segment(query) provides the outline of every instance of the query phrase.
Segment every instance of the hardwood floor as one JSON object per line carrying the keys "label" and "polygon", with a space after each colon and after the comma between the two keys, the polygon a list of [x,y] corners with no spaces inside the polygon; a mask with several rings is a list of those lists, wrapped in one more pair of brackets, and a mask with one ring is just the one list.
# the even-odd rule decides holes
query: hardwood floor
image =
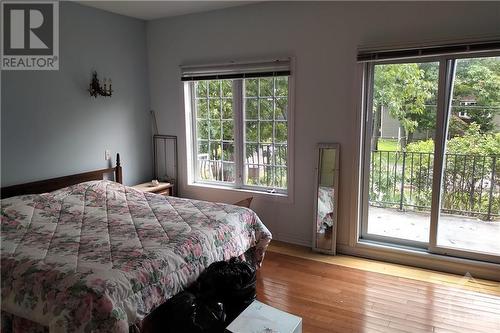
{"label": "hardwood floor", "polygon": [[280,253],[307,259],[311,259],[317,261],[369,271],[387,274],[395,276],[408,278],[426,282],[430,282],[443,285],[454,286],[459,286],[459,288],[493,294],[500,296],[500,268],[498,277],[499,281],[493,281],[441,272],[420,268],[384,262],[363,258],[339,254],[334,256],[317,253],[306,247],[273,240],[269,246],[267,251]]}
{"label": "hardwood floor", "polygon": [[369,271],[268,251],[262,267],[258,272],[257,295],[259,300],[282,310],[303,317],[303,333],[340,332],[408,332],[412,333],[429,332],[464,332],[471,333],[484,332],[489,333],[500,332],[500,295],[486,290],[480,292],[461,287],[460,284],[453,286]]}

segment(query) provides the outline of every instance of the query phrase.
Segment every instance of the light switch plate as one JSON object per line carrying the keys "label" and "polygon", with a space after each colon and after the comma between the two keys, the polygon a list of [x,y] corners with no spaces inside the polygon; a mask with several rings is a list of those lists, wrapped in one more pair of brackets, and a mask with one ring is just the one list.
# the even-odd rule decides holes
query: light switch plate
{"label": "light switch plate", "polygon": [[105,160],[107,161],[111,159],[111,155],[109,150],[105,150]]}

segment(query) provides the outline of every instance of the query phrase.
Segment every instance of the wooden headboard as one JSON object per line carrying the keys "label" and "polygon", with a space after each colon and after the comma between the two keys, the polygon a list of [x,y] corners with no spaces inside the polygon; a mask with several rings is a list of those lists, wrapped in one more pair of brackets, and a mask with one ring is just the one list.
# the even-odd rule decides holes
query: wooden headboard
{"label": "wooden headboard", "polygon": [[120,155],[117,153],[116,162],[116,166],[111,168],[97,170],[50,179],[15,185],[1,188],[0,191],[0,197],[5,198],[27,194],[36,194],[54,191],[55,190],[83,182],[95,180],[102,180],[106,174],[114,173],[115,182],[122,183],[122,168],[120,162]]}

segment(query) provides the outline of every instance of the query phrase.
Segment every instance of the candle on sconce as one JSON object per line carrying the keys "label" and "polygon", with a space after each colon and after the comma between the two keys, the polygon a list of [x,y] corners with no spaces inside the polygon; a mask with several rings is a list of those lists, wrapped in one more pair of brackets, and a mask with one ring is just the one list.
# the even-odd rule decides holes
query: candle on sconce
{"label": "candle on sconce", "polygon": [[111,96],[112,94],[112,88],[111,86],[112,82],[111,78],[109,78],[103,77],[101,81],[97,78],[97,74],[94,70],[93,75],[93,77],[91,82],[89,85],[89,92],[91,96],[96,97],[99,95],[102,96]]}

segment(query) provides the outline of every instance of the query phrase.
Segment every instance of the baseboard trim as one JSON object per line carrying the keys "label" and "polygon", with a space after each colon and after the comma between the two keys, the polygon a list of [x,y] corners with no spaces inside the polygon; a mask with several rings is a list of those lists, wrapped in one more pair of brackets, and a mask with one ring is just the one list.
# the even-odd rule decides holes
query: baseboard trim
{"label": "baseboard trim", "polygon": [[378,244],[359,242],[354,247],[341,244],[336,245],[339,253],[371,259],[384,261],[399,264],[427,269],[461,275],[496,281],[500,281],[500,265],[498,264],[477,261],[466,259],[445,256],[426,252],[400,248],[395,248]]}
{"label": "baseboard trim", "polygon": [[292,234],[279,232],[280,233],[273,234],[273,239],[276,240],[291,244],[303,246],[307,247],[311,247],[311,240],[306,240],[297,236]]}

